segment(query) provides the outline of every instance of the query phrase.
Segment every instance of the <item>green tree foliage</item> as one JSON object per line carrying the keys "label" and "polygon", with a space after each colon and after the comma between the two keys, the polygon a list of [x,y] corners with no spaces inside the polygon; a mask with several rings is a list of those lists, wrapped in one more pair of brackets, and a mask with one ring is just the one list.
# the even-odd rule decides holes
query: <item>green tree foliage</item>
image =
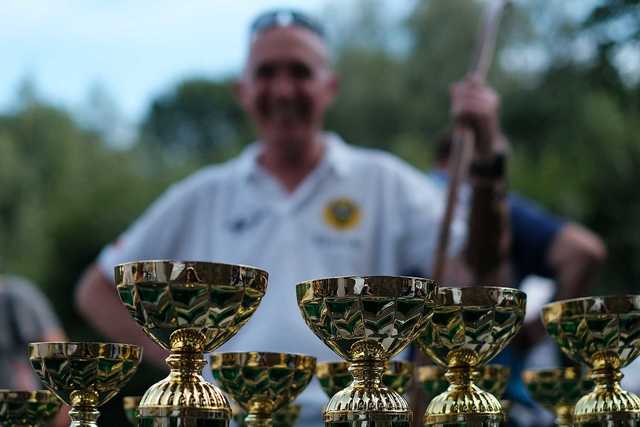
{"label": "green tree foliage", "polygon": [[220,161],[229,158],[248,142],[251,135],[251,129],[244,114],[234,98],[232,81],[227,80],[218,82],[206,79],[190,79],[178,84],[176,88],[153,101],[148,114],[142,124],[142,139],[145,144],[157,149],[172,161],[195,161],[200,164]]}

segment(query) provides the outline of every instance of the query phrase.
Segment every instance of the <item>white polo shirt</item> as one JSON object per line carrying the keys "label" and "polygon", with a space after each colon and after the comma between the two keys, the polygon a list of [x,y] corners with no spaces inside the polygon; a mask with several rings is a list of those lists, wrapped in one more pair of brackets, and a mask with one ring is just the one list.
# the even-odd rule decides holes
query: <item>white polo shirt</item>
{"label": "white polo shirt", "polygon": [[[257,164],[260,144],[250,145],[239,157],[223,164],[207,167],[173,186],[150,207],[115,244],[105,247],[99,258],[99,264],[104,273],[112,277],[114,265],[133,260],[156,259],[195,260],[252,265],[268,271],[269,281],[266,295],[250,321],[218,351],[264,351],[301,353],[315,356],[320,361],[340,359],[313,334],[303,321],[296,302],[295,284],[303,280],[346,275],[420,275],[428,277],[444,203],[444,194],[420,172],[395,157],[381,151],[351,147],[334,134],[326,134],[326,153],[319,165],[293,193],[289,193]],[[308,424],[309,416],[321,424],[320,409],[327,401],[315,379],[299,399],[303,407],[302,424]],[[464,238],[464,221],[457,219],[452,226],[452,251],[457,251]]]}

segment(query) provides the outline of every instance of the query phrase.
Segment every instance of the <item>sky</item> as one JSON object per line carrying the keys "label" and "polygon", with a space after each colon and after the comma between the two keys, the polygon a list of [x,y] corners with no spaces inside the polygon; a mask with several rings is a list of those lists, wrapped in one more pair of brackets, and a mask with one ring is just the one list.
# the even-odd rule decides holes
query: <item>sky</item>
{"label": "sky", "polygon": [[0,9],[0,111],[10,108],[15,100],[18,89],[27,79],[34,84],[38,94],[48,100],[72,110],[86,103],[90,89],[98,87],[112,98],[124,116],[136,121],[141,119],[150,100],[156,95],[165,91],[182,78],[194,76],[218,77],[237,73],[247,52],[247,27],[255,15],[269,7],[290,6],[314,14],[321,14],[327,0],[185,0],[179,3],[173,0],[55,0],[4,0]]}

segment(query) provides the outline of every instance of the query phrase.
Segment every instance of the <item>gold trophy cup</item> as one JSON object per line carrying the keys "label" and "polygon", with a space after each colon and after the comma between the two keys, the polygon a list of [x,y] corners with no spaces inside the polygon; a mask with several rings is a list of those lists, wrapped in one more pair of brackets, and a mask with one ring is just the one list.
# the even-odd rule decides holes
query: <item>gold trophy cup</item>
{"label": "gold trophy cup", "polygon": [[[346,362],[322,362],[317,364],[316,371],[316,375],[324,392],[330,398],[335,394],[349,385],[354,380],[349,371],[349,364]],[[383,384],[387,387],[391,388],[401,395],[406,393],[412,382],[414,371],[414,366],[412,363],[403,361],[389,361],[386,365],[382,380]]]}
{"label": "gold trophy cup", "polygon": [[542,310],[542,319],[549,334],[558,344],[564,353],[576,361],[591,366],[591,377],[595,383],[593,391],[580,398],[575,406],[574,422],[579,425],[631,426],[640,422],[640,398],[634,394],[622,389],[620,383],[622,376],[620,369],[633,361],[640,353],[640,296],[633,295],[580,298],[556,302],[544,306]]}
{"label": "gold trophy cup", "polygon": [[123,408],[127,419],[132,426],[138,426],[138,408],[140,401],[142,397],[140,396],[124,396],[123,399]]}
{"label": "gold trophy cup", "polygon": [[53,419],[59,410],[62,403],[54,394],[47,390],[28,391],[6,390],[0,390],[0,425],[7,427],[36,427],[46,425]]}
{"label": "gold trophy cup", "polygon": [[432,399],[427,408],[424,418],[424,425],[433,425],[460,424],[480,426],[498,426],[503,419],[503,412],[500,402],[493,394],[478,387],[475,382],[479,379],[481,367],[499,353],[518,332],[524,319],[526,296],[523,292],[510,288],[476,286],[464,288],[441,288],[438,293],[436,306],[431,320],[417,341],[423,351],[439,366],[448,368],[445,376],[450,385],[446,391]]}
{"label": "gold trophy cup", "polygon": [[436,282],[426,279],[399,277],[372,276],[333,278],[309,281],[298,284],[296,289],[298,304],[307,325],[331,349],[350,363],[349,370],[354,382],[332,396],[324,412],[325,425],[358,426],[380,425],[385,426],[409,426],[413,415],[405,399],[397,392],[382,382],[386,361],[404,348],[420,334],[430,320],[437,290]]}
{"label": "gold trophy cup", "polygon": [[142,326],[145,333],[171,354],[166,360],[171,370],[167,378],[151,386],[143,396],[138,408],[141,427],[166,427],[198,425],[203,427],[228,425],[231,413],[228,400],[220,390],[205,381],[201,376],[202,370],[206,363],[202,353],[211,352],[235,335],[254,313],[266,290],[268,274],[261,270],[245,266],[199,262],[160,261],[139,261],[119,265],[114,269],[119,296],[133,318]]}
{"label": "gold trophy cup", "polygon": [[523,372],[522,378],[534,400],[552,412],[556,417],[555,423],[559,427],[571,427],[574,423],[573,416],[575,403],[585,394],[592,390],[595,385],[593,381],[583,376],[580,369],[572,367],[567,367],[563,368],[558,368],[535,370],[530,370]]}
{"label": "gold trophy cup", "polygon": [[214,378],[222,389],[247,413],[244,423],[248,427],[273,425],[272,418],[276,412],[291,403],[306,387],[312,379],[315,369],[316,359],[310,356],[282,353],[247,352],[245,353],[214,353],[210,358],[211,367]]}
{"label": "gold trophy cup", "polygon": [[141,360],[142,350],[139,346],[126,344],[75,342],[46,342],[29,344],[29,359],[34,370],[46,386],[59,398],[72,407],[69,415],[72,421],[69,427],[97,427],[96,421],[100,415],[97,408],[115,396],[134,374]]}

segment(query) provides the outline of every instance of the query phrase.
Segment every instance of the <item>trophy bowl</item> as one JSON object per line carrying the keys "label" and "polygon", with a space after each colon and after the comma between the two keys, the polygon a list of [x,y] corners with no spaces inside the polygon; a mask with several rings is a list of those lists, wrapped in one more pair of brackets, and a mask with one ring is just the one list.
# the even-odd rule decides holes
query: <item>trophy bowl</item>
{"label": "trophy bowl", "polygon": [[0,425],[7,427],[35,427],[48,424],[57,415],[62,403],[52,392],[46,390],[28,391],[8,390],[0,390]]}
{"label": "trophy bowl", "polygon": [[268,274],[261,270],[246,266],[186,261],[141,261],[122,264],[115,267],[115,277],[119,296],[131,315],[142,327],[145,333],[171,354],[166,360],[171,370],[168,377],[150,387],[143,396],[138,408],[141,426],[170,427],[176,423],[205,422],[209,425],[227,425],[232,413],[226,397],[214,386],[206,382],[200,375],[206,363],[203,354],[214,350],[235,335],[254,313],[266,291]]}
{"label": "trophy bowl", "polygon": [[480,425],[499,425],[503,418],[503,412],[500,402],[493,394],[481,389],[476,384],[482,366],[503,350],[520,329],[524,318],[526,301],[526,295],[521,291],[511,288],[477,286],[462,288],[440,288],[431,321],[417,339],[420,348],[439,366],[447,369],[445,376],[450,385],[446,391],[432,399],[425,412],[424,425],[434,425],[452,423],[472,423]]}
{"label": "trophy bowl", "polygon": [[72,407],[69,413],[72,427],[97,427],[96,421],[99,416],[98,408],[116,395],[135,373],[142,357],[142,350],[139,346],[127,344],[79,342],[43,342],[29,344],[28,351],[32,367],[43,383],[59,398]]}
{"label": "trophy bowl", "polygon": [[591,377],[595,383],[594,390],[580,398],[575,406],[574,421],[579,424],[607,425],[607,423],[636,423],[640,422],[640,397],[622,389],[620,383],[622,376],[620,369],[633,361],[640,353],[640,295],[622,295],[580,298],[555,302],[544,306],[542,310],[542,319],[548,333],[557,343],[564,353],[577,362],[587,364],[591,369]]}
{"label": "trophy bowl", "polygon": [[349,370],[354,380],[345,388],[332,396],[324,412],[325,424],[378,425],[406,426],[411,422],[412,413],[405,399],[397,392],[381,383],[386,361],[398,353],[419,335],[430,320],[437,290],[436,282],[427,279],[404,277],[378,276],[359,277],[354,276],[307,281],[296,285],[297,301],[303,317],[310,329],[329,347],[350,364]]}
{"label": "trophy bowl", "polygon": [[580,369],[573,367],[567,367],[563,368],[558,368],[523,371],[522,378],[532,398],[553,413],[556,417],[556,425],[560,427],[570,427],[574,425],[574,407],[577,401],[585,394],[592,390],[595,384],[593,381],[583,375]]}
{"label": "trophy bowl", "polygon": [[214,353],[210,358],[211,368],[214,378],[222,390],[226,392],[247,414],[244,423],[248,426],[271,426],[274,413],[291,403],[304,390],[311,380],[315,371],[316,359],[310,356],[282,353],[252,352],[242,353]]}
{"label": "trophy bowl", "polygon": [[[496,364],[482,366],[477,369],[477,379],[474,383],[483,390],[490,393],[499,399],[502,398],[506,390],[511,370],[507,366]],[[445,377],[447,370],[436,366],[422,366],[418,368],[418,380],[422,385],[426,395],[428,403],[438,395],[444,393],[448,389],[449,384]]]}
{"label": "trophy bowl", "polygon": [[138,407],[141,400],[142,396],[125,396],[122,401],[123,403],[123,407],[125,414],[128,421],[132,426],[137,426],[138,422]]}
{"label": "trophy bowl", "polygon": [[[335,394],[349,385],[354,380],[349,371],[349,363],[344,362],[322,362],[317,364],[316,371],[316,375],[324,392],[330,398]],[[405,394],[411,385],[414,372],[414,364],[404,361],[388,361],[382,378],[383,384],[387,387],[391,388],[401,395]]]}

